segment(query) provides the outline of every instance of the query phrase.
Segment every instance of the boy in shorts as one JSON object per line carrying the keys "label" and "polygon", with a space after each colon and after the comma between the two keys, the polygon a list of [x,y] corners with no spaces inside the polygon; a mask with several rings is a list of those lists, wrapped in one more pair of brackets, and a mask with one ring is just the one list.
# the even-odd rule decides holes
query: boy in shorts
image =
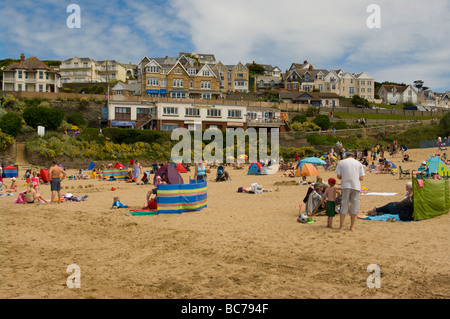
{"label": "boy in shorts", "polygon": [[337,196],[337,191],[341,190],[339,189],[341,188],[335,187],[336,181],[334,178],[329,178],[328,181],[329,187],[327,187],[322,197],[322,200],[320,204],[321,205],[323,204],[326,199],[326,214],[328,217],[327,222],[327,226],[328,228],[332,228],[332,224],[333,218],[336,214],[335,209],[336,209],[336,205],[335,201]]}

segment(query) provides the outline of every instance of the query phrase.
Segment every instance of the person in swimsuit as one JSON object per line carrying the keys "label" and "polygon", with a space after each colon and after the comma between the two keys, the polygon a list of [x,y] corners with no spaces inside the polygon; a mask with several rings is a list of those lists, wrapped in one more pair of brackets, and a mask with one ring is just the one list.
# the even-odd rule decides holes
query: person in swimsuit
{"label": "person in swimsuit", "polygon": [[26,202],[31,204],[36,202],[36,200],[39,201],[44,201],[45,203],[49,203],[48,202],[47,200],[43,198],[41,194],[37,193],[36,189],[37,185],[35,186],[34,187],[33,183],[29,183],[28,186],[28,188],[26,194],[25,193]]}
{"label": "person in swimsuit", "polygon": [[56,162],[54,161],[48,172],[48,174],[50,179],[51,191],[52,192],[51,199],[51,204],[53,203],[55,198],[55,194],[59,195],[58,196],[58,203],[61,203],[61,181],[66,177],[66,173],[62,168],[58,166]]}
{"label": "person in swimsuit", "polygon": [[206,172],[207,174],[207,169],[204,164],[200,159],[195,167],[194,178],[197,182],[206,181],[206,176],[207,178]]}

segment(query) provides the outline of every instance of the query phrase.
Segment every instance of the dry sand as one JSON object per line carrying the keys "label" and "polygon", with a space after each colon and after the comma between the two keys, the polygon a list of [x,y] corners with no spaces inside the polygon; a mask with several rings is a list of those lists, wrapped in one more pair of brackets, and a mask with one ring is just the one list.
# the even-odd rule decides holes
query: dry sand
{"label": "dry sand", "polygon": [[[129,209],[112,209],[113,196],[119,196],[122,203],[136,209],[144,206],[146,193],[150,186],[96,180],[62,181],[63,193],[71,193],[77,196],[88,195],[87,201],[56,204],[13,204],[14,197],[0,197],[0,256],[1,260],[0,281],[0,298],[147,298],[156,299],[189,298],[224,299],[233,298],[284,299],[323,298],[450,298],[449,214],[432,219],[414,222],[389,222],[357,220],[355,232],[349,230],[349,215],[343,231],[326,228],[326,216],[317,216],[314,224],[301,224],[296,221],[300,204],[308,186],[281,186],[278,192],[259,194],[236,193],[237,188],[257,182],[265,188],[275,188],[275,182],[291,180],[280,173],[266,176],[247,176],[245,170],[228,169],[233,181],[208,184],[208,207],[198,212],[137,216],[126,215]],[[403,198],[406,179],[400,180],[398,176],[368,173],[362,184],[371,192],[395,192],[395,196],[363,196],[361,200],[361,212]],[[413,162],[400,164],[400,155],[389,159],[407,169],[416,169],[435,149],[408,150]],[[66,282],[69,275],[66,270],[70,264],[79,265],[81,272],[81,288],[68,288]],[[369,275],[367,269],[370,264],[379,265],[381,272],[380,288],[368,288],[366,281]],[[46,198],[50,198],[50,186],[42,185],[40,191]],[[324,181],[336,174],[319,168]],[[334,228],[339,226],[339,216],[334,219]],[[186,181],[193,173],[182,174]],[[19,186],[19,191],[24,190],[26,186]],[[215,171],[208,178],[215,178]]]}

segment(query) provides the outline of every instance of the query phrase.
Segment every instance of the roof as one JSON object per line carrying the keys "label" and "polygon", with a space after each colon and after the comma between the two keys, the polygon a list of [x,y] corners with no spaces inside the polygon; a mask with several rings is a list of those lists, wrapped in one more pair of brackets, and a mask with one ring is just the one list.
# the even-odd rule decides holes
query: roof
{"label": "roof", "polygon": [[44,69],[50,71],[50,66],[49,68],[46,64],[35,57],[31,57],[22,62],[15,62],[8,65],[3,71],[11,71],[16,69],[35,70],[40,69]]}
{"label": "roof", "polygon": [[396,85],[382,85],[380,89],[380,91],[383,87],[387,92],[391,92],[395,87],[397,93],[402,93],[410,86],[408,85],[404,86]]}

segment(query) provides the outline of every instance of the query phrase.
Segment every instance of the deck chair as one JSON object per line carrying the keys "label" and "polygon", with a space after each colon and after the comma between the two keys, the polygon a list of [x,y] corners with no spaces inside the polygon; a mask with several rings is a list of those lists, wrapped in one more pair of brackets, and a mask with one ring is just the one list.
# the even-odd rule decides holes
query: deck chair
{"label": "deck chair", "polygon": [[403,167],[399,166],[399,179],[402,179],[404,176],[409,177],[411,173],[410,172],[409,170],[402,170],[402,168]]}

